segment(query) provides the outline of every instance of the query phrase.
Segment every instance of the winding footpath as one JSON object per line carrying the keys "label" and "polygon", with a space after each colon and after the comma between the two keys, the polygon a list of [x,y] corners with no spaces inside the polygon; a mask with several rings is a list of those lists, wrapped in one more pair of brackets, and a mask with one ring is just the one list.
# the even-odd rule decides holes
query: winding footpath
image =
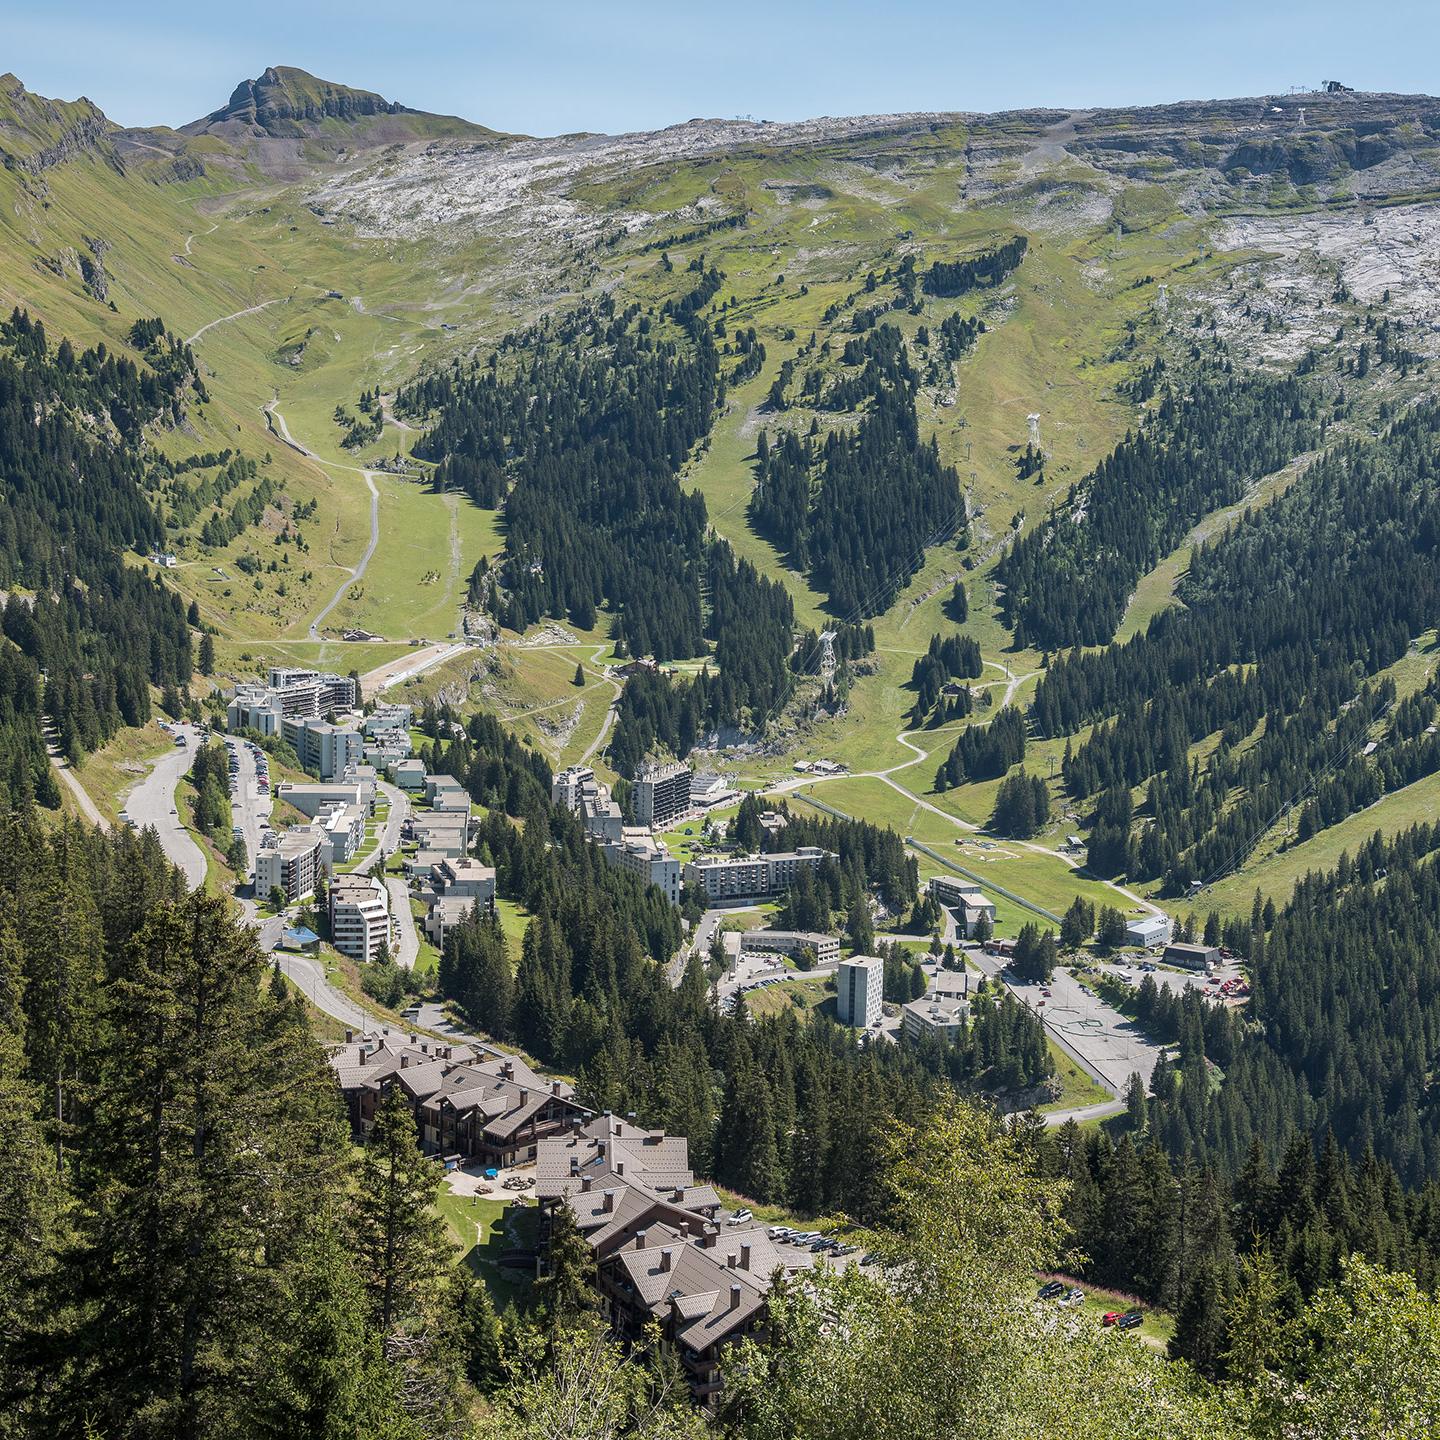
{"label": "winding footpath", "polygon": [[367,546],[359,561],[331,598],[309,624],[309,638],[319,640],[319,626],[344,597],[347,590],[362,578],[378,546],[380,533],[379,516],[379,493],[375,484],[375,472],[337,462],[325,460],[293,437],[279,408],[279,400],[278,395],[263,407],[268,423],[288,446],[303,456],[329,468],[362,475],[370,494],[370,534]]}
{"label": "winding footpath", "polygon": [[288,303],[289,296],[273,298],[252,306],[238,310],[227,315],[219,317],[207,323],[192,335],[187,338],[185,343],[192,346],[210,330],[234,320],[257,313],[277,304]]}

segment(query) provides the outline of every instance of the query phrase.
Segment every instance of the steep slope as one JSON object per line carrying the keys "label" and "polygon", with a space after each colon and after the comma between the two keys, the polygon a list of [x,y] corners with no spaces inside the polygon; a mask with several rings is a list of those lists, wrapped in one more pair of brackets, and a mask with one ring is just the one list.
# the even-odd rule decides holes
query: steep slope
{"label": "steep slope", "polygon": [[21,169],[36,176],[80,154],[96,151],[113,155],[110,139],[114,126],[92,102],[84,98],[71,102],[53,100],[30,93],[16,76],[8,72],[0,76],[0,165],[12,170]]}
{"label": "steep slope", "polygon": [[389,100],[376,93],[324,80],[292,66],[269,67],[257,78],[240,81],[226,105],[181,128],[181,135],[224,140],[272,175],[289,173],[301,159],[314,162],[346,152],[425,140],[445,139],[472,142],[496,140],[498,133],[457,117],[428,114]]}

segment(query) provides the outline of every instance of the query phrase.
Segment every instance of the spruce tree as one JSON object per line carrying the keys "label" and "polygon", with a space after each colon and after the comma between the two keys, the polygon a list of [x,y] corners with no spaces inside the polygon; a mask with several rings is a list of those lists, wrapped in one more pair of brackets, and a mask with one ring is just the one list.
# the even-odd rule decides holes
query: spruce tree
{"label": "spruce tree", "polygon": [[588,1242],[578,1229],[573,1212],[562,1203],[552,1211],[550,1238],[546,1253],[547,1272],[536,1281],[533,1291],[534,1300],[550,1331],[568,1327],[595,1305],[595,1257]]}
{"label": "spruce tree", "polygon": [[450,1258],[442,1224],[434,1208],[441,1175],[437,1163],[420,1152],[415,1120],[405,1093],[397,1084],[389,1086],[381,1099],[366,1143],[352,1209],[352,1220],[361,1271],[375,1321],[385,1334],[430,1300]]}

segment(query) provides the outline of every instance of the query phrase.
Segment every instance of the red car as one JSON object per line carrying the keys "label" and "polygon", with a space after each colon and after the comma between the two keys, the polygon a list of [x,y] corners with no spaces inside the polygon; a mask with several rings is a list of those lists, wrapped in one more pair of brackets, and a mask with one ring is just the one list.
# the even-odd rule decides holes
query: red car
{"label": "red car", "polygon": [[1115,1325],[1120,1318],[1122,1312],[1114,1311],[1104,1313],[1101,1320],[1102,1326],[1109,1327]]}

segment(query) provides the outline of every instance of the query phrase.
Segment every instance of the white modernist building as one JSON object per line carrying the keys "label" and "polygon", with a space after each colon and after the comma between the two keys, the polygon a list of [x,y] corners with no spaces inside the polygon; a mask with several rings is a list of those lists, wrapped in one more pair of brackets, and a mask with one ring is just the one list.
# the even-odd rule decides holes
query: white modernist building
{"label": "white modernist building", "polygon": [[737,859],[709,856],[687,862],[684,873],[685,883],[695,885],[706,900],[756,898],[782,894],[791,887],[800,871],[806,868],[817,869],[829,853],[820,847],[810,846],[793,851],[768,853]]}
{"label": "white modernist building", "polygon": [[856,956],[841,962],[837,971],[837,1013],[840,1023],[860,1029],[868,1029],[882,1018],[884,963],[879,957]]}
{"label": "white modernist building", "polygon": [[974,882],[947,876],[935,876],[929,882],[931,896],[941,904],[956,911],[963,938],[974,938],[983,918],[987,922],[993,935],[996,915],[996,906]]}
{"label": "white modernist building", "polygon": [[257,896],[268,896],[272,889],[280,889],[288,903],[294,903],[315,892],[318,879],[324,868],[326,839],[322,831],[309,825],[278,832],[269,832],[262,843],[255,862],[255,886]]}
{"label": "white modernist building", "polygon": [[637,875],[642,881],[661,890],[672,904],[679,904],[681,883],[681,868],[679,862],[671,856],[666,847],[642,828],[625,827],[619,840],[607,840],[602,843],[602,852],[611,865]]}
{"label": "white modernist building", "polygon": [[1127,943],[1148,948],[1168,944],[1172,931],[1172,923],[1168,916],[1162,915],[1148,915],[1139,919],[1128,922],[1126,928]]}
{"label": "white modernist building", "polygon": [[389,944],[391,935],[388,896],[384,885],[377,877],[366,875],[344,875],[335,877],[330,887],[329,901],[332,944],[339,952],[358,961],[369,962],[377,958],[382,946]]}

